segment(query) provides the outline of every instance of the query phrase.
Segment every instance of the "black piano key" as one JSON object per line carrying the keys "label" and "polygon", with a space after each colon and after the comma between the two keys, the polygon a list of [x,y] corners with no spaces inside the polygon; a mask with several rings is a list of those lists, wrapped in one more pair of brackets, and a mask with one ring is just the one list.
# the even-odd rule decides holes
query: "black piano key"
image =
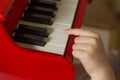
{"label": "black piano key", "polygon": [[57,10],[57,3],[56,2],[46,1],[35,0],[31,0],[30,4],[29,5],[37,6],[42,7],[49,8],[55,10]]}
{"label": "black piano key", "polygon": [[46,15],[51,17],[55,17],[55,15],[54,11],[50,10],[41,10],[43,9],[39,10],[41,9],[38,10],[33,7],[28,7],[27,10],[27,12],[32,13],[41,14],[42,15]]}
{"label": "black piano key", "polygon": [[32,17],[22,17],[21,20],[26,21],[39,23],[41,24],[52,25],[54,23],[52,21],[48,21],[43,19]]}
{"label": "black piano key", "polygon": [[26,21],[39,23],[48,25],[52,25],[53,23],[52,18],[48,16],[42,16],[44,15],[35,14],[38,16],[33,15],[33,14],[26,12],[25,11],[24,17],[21,18],[21,20]]}
{"label": "black piano key", "polygon": [[48,33],[47,29],[43,28],[42,28],[31,26],[21,24],[17,27],[19,28],[16,30],[17,33],[28,34],[40,36],[44,37],[48,37]]}
{"label": "black piano key", "polygon": [[37,38],[38,39],[32,38],[30,37],[32,36],[29,36],[21,34],[16,33],[13,37],[13,41],[14,39],[17,43],[18,42],[29,44],[41,46],[45,46],[46,42],[44,39],[45,38],[40,37],[42,38],[39,37],[39,39]]}

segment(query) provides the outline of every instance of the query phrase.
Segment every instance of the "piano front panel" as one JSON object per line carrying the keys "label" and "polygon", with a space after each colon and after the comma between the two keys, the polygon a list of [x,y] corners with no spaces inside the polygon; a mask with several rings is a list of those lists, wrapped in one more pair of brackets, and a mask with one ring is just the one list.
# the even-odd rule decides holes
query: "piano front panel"
{"label": "piano front panel", "polygon": [[[21,38],[24,39],[24,41],[22,40],[22,41],[15,39],[17,44],[22,47],[31,49],[35,50],[42,51],[50,53],[52,53],[60,55],[64,55],[67,43],[69,36],[64,33],[64,30],[72,27],[74,20],[75,14],[78,6],[79,0],[59,0],[61,1],[57,1],[57,8],[58,7],[56,11],[55,9],[55,14],[54,21],[50,26],[49,22],[48,24],[41,22],[43,23],[37,22],[35,22],[32,17],[31,21],[30,18],[32,16],[29,16],[28,15],[33,15],[34,15],[34,11],[33,14],[31,14],[32,12],[33,11],[26,13],[29,14],[27,15],[24,12],[21,16],[22,18],[17,25],[18,25],[16,29],[19,28],[20,23],[22,25],[27,25],[39,28],[43,28],[47,29],[47,30],[49,34],[47,38],[43,38],[45,39],[45,42],[43,41],[42,40],[43,44],[39,45],[40,42],[41,44],[41,42],[35,40],[33,41],[31,41],[31,38],[27,43],[25,40],[29,40],[25,38],[25,39],[23,37]],[[29,7],[31,7],[31,6],[38,10],[41,9],[41,6],[37,6],[37,9],[36,6],[37,5],[39,4],[37,3],[35,3],[36,5],[32,5],[34,4],[30,2],[33,0],[30,0],[29,2],[30,6],[29,4],[25,9],[25,11],[26,12]],[[15,34],[18,32],[14,32],[13,37],[17,35]],[[49,0],[52,1],[56,2],[55,0]],[[22,36],[26,35],[24,34],[20,35]],[[41,0],[44,1],[48,1],[46,0]],[[26,18],[25,16],[27,16],[29,17]],[[34,40],[34,36],[33,37],[31,36]],[[35,44],[38,42],[38,44],[38,45]],[[46,5],[44,8],[46,9]],[[38,13],[37,16],[39,17]],[[45,43],[47,44],[43,45]],[[35,15],[36,17],[36,12]],[[22,9],[21,11],[23,11]],[[37,21],[39,21],[38,19]],[[16,36],[15,38],[17,38]]]}

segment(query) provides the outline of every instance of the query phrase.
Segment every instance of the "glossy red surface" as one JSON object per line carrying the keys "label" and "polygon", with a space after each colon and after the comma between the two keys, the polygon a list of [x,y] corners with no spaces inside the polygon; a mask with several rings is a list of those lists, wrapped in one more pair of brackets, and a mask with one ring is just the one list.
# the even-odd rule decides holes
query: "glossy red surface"
{"label": "glossy red surface", "polygon": [[[61,56],[47,53],[48,52],[35,51],[24,49],[15,44],[13,40],[11,39],[11,35],[12,35],[21,15],[22,14],[24,9],[28,2],[28,0],[15,0],[13,1],[15,2],[11,3],[13,0],[0,0],[0,39],[0,80],[74,80],[75,76],[75,71],[72,62],[72,53],[71,55],[73,42],[74,37],[70,37],[67,47],[66,46],[65,56]],[[73,26],[73,28],[80,28],[83,18],[86,6],[86,5],[88,2],[88,0],[80,0],[79,6],[77,10],[76,15]],[[9,5],[9,10],[8,8]],[[11,7],[12,5],[12,9]]]}
{"label": "glossy red surface", "polygon": [[[10,2],[10,0],[0,0],[0,22],[4,21],[5,19],[5,14],[7,10],[5,9],[7,9],[9,5],[8,5]],[[3,6],[3,4],[4,4],[4,5]]]}

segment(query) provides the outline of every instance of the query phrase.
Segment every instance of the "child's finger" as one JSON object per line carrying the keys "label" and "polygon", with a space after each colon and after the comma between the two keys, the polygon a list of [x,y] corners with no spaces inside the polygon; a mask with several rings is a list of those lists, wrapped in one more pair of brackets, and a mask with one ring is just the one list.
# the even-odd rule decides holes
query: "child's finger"
{"label": "child's finger", "polygon": [[92,37],[76,37],[74,41],[76,43],[82,43],[95,44],[97,41],[97,39]]}
{"label": "child's finger", "polygon": [[93,32],[81,29],[67,29],[66,28],[65,33],[71,35],[81,36],[94,37],[99,38],[99,35]]}
{"label": "child's finger", "polygon": [[89,52],[91,48],[91,45],[89,44],[83,43],[79,43],[81,44],[74,44],[72,48],[74,50],[78,50],[78,49],[82,50],[86,52]]}
{"label": "child's finger", "polygon": [[78,59],[83,63],[84,59],[85,61],[86,52],[82,51],[84,50],[77,49],[75,50],[73,50],[72,53],[74,57]]}

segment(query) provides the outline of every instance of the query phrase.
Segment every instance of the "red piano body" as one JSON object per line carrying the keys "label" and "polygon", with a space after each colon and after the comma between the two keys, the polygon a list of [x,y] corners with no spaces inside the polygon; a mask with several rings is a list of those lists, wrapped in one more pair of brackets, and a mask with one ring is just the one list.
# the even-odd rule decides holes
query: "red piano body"
{"label": "red piano body", "polygon": [[[73,59],[71,52],[72,52],[73,36],[70,36],[69,39],[64,56],[57,55],[53,54],[50,54],[46,52],[29,50],[28,49],[24,49],[15,44],[13,40],[12,41],[11,36],[13,33],[20,18],[20,17],[24,10],[28,2],[28,0],[0,0],[0,80],[74,80],[75,76],[75,72],[74,67],[72,63],[72,57]],[[81,26],[85,10],[88,0],[80,0],[79,3],[73,25],[73,28],[78,28]],[[16,6],[16,9],[15,7],[13,8],[12,6]],[[10,16],[13,15],[15,16]]]}

